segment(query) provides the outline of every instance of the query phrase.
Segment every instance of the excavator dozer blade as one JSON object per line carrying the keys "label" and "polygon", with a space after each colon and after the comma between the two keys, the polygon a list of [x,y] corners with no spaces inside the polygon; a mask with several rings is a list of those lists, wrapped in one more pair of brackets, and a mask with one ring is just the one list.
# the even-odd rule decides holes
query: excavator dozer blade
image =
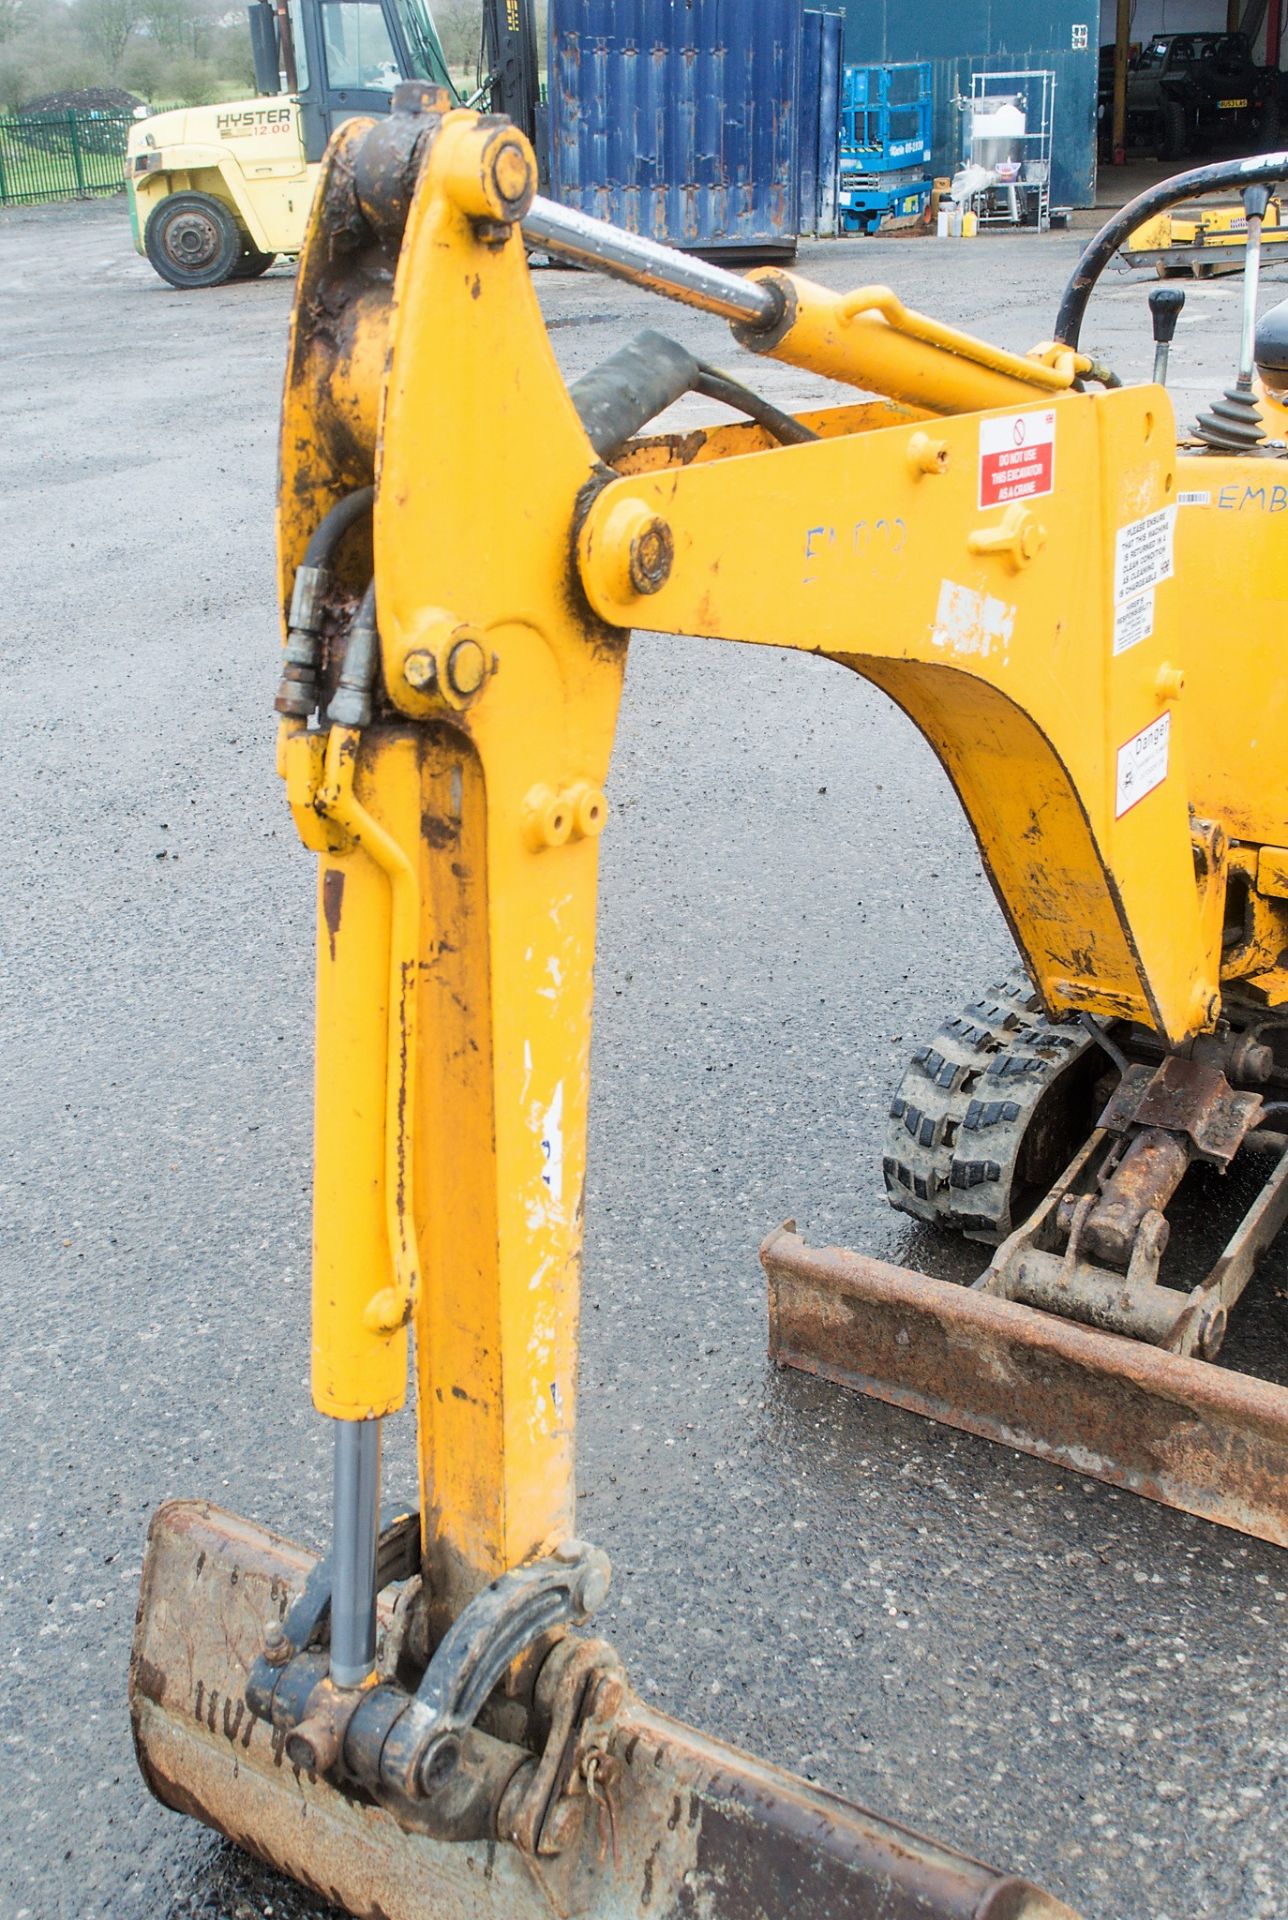
{"label": "excavator dozer blade", "polygon": [[1288,1546],[1288,1390],[1261,1380],[842,1249],[809,1247],[788,1225],[769,1235],[760,1249],[769,1289],[770,1359],[1280,1546]]}
{"label": "excavator dozer blade", "polygon": [[611,1782],[573,1847],[555,1858],[529,1857],[510,1844],[438,1841],[405,1828],[386,1810],[290,1764],[280,1736],[246,1710],[243,1691],[268,1618],[278,1619],[315,1564],[313,1557],[264,1529],[203,1502],[171,1502],[159,1510],[150,1529],[131,1665],[131,1708],[139,1763],[154,1794],[166,1805],[198,1818],[338,1906],[384,1920],[546,1920],[551,1913],[614,1920],[700,1914],[708,1920],[1074,1920],[1070,1909],[1022,1880],[987,1868],[651,1710],[626,1690],[610,1736]]}

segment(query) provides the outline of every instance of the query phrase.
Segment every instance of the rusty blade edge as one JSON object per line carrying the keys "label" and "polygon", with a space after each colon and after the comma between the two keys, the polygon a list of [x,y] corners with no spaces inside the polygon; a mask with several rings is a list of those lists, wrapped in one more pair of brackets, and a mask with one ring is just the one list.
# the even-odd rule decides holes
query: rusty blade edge
{"label": "rusty blade edge", "polygon": [[552,1912],[599,1920],[700,1913],[707,1920],[868,1920],[1076,1920],[1068,1908],[1023,1880],[1001,1873],[649,1708],[629,1693],[605,1743],[615,1763],[612,1818],[589,1811],[578,1841],[558,1858],[527,1859],[510,1845],[437,1842],[402,1828],[386,1810],[289,1765],[279,1736],[243,1712],[242,1690],[267,1617],[284,1608],[313,1565],[311,1556],[253,1524],[205,1503],[170,1502],[156,1514],[149,1534],[131,1669],[131,1708],[140,1766],[161,1801],[226,1833],[235,1843],[367,1920],[546,1920]]}
{"label": "rusty blade edge", "polygon": [[843,1249],[813,1249],[787,1227],[770,1234],[760,1249],[770,1293],[770,1358],[786,1365],[1280,1546],[1288,1546],[1288,1389],[1199,1360],[1187,1358]]}

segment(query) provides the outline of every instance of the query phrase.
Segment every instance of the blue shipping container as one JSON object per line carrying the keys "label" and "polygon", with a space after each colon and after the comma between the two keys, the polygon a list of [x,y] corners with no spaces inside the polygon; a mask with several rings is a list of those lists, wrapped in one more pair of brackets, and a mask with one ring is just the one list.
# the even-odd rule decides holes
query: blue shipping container
{"label": "blue shipping container", "polygon": [[551,0],[549,15],[550,173],[554,198],[664,243],[706,251],[732,247],[764,254],[794,250],[798,215],[798,107],[802,0],[572,0]]}
{"label": "blue shipping container", "polygon": [[839,191],[843,18],[840,13],[806,9],[803,15],[802,46],[800,68],[798,152],[798,229],[801,234],[836,235],[839,219]]}

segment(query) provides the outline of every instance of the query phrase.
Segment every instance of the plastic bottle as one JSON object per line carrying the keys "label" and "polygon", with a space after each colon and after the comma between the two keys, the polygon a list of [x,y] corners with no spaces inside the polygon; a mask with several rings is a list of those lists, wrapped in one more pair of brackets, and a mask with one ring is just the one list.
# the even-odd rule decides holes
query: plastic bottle
{"label": "plastic bottle", "polygon": [[978,217],[974,211],[969,210],[963,215],[961,231],[963,239],[976,237],[978,226]]}

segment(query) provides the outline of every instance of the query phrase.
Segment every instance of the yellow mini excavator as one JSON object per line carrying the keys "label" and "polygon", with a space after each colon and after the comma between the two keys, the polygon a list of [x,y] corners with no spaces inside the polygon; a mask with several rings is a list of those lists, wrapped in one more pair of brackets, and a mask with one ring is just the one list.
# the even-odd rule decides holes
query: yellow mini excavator
{"label": "yellow mini excavator", "polygon": [[[343,125],[329,147],[298,279],[284,406],[278,534],[286,656],[278,697],[280,769],[297,829],[318,860],[313,1399],[334,1430],[334,1532],[324,1558],[204,1502],[163,1505],[149,1533],[130,1684],[137,1753],[153,1791],[357,1914],[471,1920],[690,1915],[701,1920],[1070,1920],[1059,1901],[679,1724],[638,1699],[610,1645],[585,1630],[610,1581],[605,1554],[574,1534],[574,1418],[598,839],[630,630],[639,627],[799,649],[866,676],[908,711],[944,762],[975,828],[1033,986],[989,1000],[918,1057],[897,1103],[890,1190],[909,1206],[1006,1239],[983,1289],[954,1288],[776,1234],[766,1246],[774,1353],[1094,1470],[1154,1450],[1131,1484],[1206,1511],[1283,1538],[1284,1398],[1213,1367],[1226,1312],[1288,1205],[1288,1141],[1278,1127],[1288,922],[1280,512],[1288,503],[1283,417],[1253,382],[1250,316],[1238,381],[1183,447],[1162,385],[1123,389],[1078,349],[1081,309],[1122,235],[1110,227],[1085,255],[1052,343],[1019,357],[909,310],[881,286],[841,294],[779,270],[739,277],[536,198],[532,149],[517,129],[408,82],[385,120]],[[794,416],[650,330],[568,388],[559,373],[526,268],[526,244],[728,318],[742,347],[846,383],[867,397]],[[1217,1165],[1269,1141],[1274,1171],[1240,1239],[1211,1279],[1185,1295],[1159,1281],[1167,1199],[1192,1160]],[[418,1510],[380,1509],[381,1425],[403,1405],[411,1365],[416,1410]],[[695,390],[738,410],[742,421],[676,436],[643,431],[675,398]],[[1252,215],[1288,158],[1244,164]]]}

